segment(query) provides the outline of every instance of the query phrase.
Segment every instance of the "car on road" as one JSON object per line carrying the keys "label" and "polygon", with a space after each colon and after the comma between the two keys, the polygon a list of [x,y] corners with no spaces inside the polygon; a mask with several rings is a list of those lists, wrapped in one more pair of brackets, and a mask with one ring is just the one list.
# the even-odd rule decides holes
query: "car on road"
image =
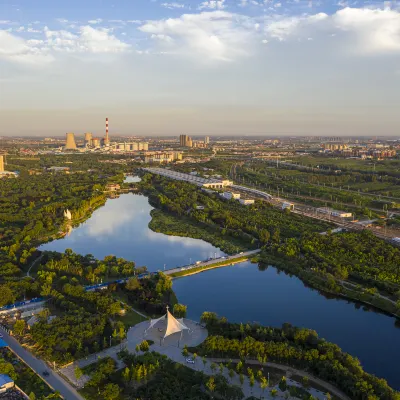
{"label": "car on road", "polygon": [[0,333],[0,338],[3,338],[3,334]]}
{"label": "car on road", "polygon": [[43,377],[44,375],[46,377],[50,375],[48,371],[43,371],[42,375],[43,373]]}
{"label": "car on road", "polygon": [[191,358],[187,358],[186,361],[187,363],[191,364],[195,364],[195,361]]}
{"label": "car on road", "polygon": [[238,254],[243,254],[243,252],[241,252]]}

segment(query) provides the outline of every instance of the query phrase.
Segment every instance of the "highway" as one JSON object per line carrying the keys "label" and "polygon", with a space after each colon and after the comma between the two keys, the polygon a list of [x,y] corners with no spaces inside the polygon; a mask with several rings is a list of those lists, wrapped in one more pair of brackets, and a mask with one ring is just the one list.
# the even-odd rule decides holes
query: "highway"
{"label": "highway", "polygon": [[[68,383],[56,373],[50,369],[44,361],[33,356],[29,351],[22,347],[20,343],[14,338],[7,334],[4,329],[0,328],[0,330],[3,336],[3,340],[7,343],[10,349],[18,356],[50,386],[53,390],[58,391],[65,400],[84,400],[84,398]],[[42,375],[43,371],[49,371],[49,376],[45,377]]]}
{"label": "highway", "polygon": [[233,261],[236,259],[248,256],[249,257],[258,253],[262,250],[258,249],[257,250],[253,250],[237,254],[230,256],[226,256],[223,258],[212,259],[208,261],[202,262],[198,264],[192,264],[187,266],[179,267],[163,271],[165,275],[170,275],[174,273],[179,272],[183,270],[188,270],[196,268],[203,267],[210,265],[212,265],[219,262],[228,261]]}

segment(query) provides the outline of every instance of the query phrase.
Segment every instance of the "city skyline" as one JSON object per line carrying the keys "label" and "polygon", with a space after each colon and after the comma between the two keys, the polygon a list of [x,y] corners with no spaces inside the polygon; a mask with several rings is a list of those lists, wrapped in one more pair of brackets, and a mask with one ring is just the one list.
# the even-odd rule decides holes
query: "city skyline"
{"label": "city skyline", "polygon": [[0,23],[0,114],[2,121],[0,136],[62,136],[69,131],[79,135],[90,130],[98,135],[104,132],[104,115],[110,117],[110,134],[133,135],[197,136],[268,135],[315,135],[354,136],[358,135],[397,136],[400,131],[400,119],[397,114],[400,101],[400,3],[359,1],[265,1],[225,0],[172,2],[140,0],[132,4],[120,1],[102,3],[94,0],[88,0],[83,8],[76,0],[54,4],[48,0],[40,0],[34,3],[23,0],[17,6],[10,3],[2,6],[2,19]]}

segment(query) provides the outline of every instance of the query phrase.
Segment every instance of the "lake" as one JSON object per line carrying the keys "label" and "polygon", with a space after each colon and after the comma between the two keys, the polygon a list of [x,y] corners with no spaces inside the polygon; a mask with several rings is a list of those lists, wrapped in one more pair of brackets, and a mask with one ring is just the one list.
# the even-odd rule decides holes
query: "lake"
{"label": "lake", "polygon": [[[246,262],[235,266],[217,269],[175,280],[173,286],[178,298],[181,303],[188,305],[188,317],[198,320],[203,311],[214,311],[232,321],[242,322],[255,321],[266,325],[281,326],[285,321],[297,326],[315,329],[321,337],[338,344],[341,348],[360,359],[366,371],[387,379],[392,386],[400,390],[400,329],[395,326],[395,319],[366,309],[362,306],[340,299],[329,299],[307,287],[297,277],[290,277],[272,267],[260,272],[257,265]],[[68,247],[80,254],[93,254],[97,259],[112,254],[135,262],[139,266],[146,265],[150,271],[174,267],[225,254],[202,240],[169,236],[151,231],[148,227],[152,208],[145,196],[133,194],[124,194],[117,198],[108,200],[104,206],[96,210],[90,218],[72,231],[68,237],[42,245],[41,250],[65,251]]]}
{"label": "lake", "polygon": [[211,257],[219,257],[225,254],[210,244],[198,239],[170,236],[151,231],[148,226],[151,219],[150,212],[153,208],[149,203],[146,196],[128,193],[114,199],[109,199],[104,206],[96,210],[90,218],[71,231],[69,235],[61,239],[41,245],[40,250],[44,250],[64,252],[67,247],[80,254],[91,254],[99,260],[110,254],[133,261],[139,266],[146,266],[150,272],[160,270],[186,265],[201,260],[205,260]]}
{"label": "lake", "polygon": [[245,262],[229,267],[211,270],[192,276],[185,277],[174,280],[173,287],[179,302],[188,306],[188,317],[198,321],[203,311],[213,311],[233,322],[257,322],[261,324],[279,327],[286,322],[296,326],[315,329],[320,336],[339,345],[342,349],[359,358],[366,371],[385,378],[394,387],[400,390],[400,370],[399,366],[400,354],[400,327],[395,327],[395,319],[380,313],[369,311],[364,307],[342,299],[328,299],[315,290],[306,287],[300,279],[286,275],[273,267],[261,272],[257,265]]}

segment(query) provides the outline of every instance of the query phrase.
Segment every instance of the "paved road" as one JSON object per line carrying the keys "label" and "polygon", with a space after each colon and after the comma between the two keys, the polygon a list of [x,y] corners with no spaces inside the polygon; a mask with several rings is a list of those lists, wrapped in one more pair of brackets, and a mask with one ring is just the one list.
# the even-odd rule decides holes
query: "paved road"
{"label": "paved road", "polygon": [[29,277],[30,277],[30,272],[33,267],[43,258],[43,252],[39,257],[32,262],[27,272],[26,276]]}
{"label": "paved road", "polygon": [[[22,347],[16,339],[10,336],[1,328],[1,332],[3,335],[3,339],[14,353],[18,355],[32,370],[39,374],[46,383],[54,390],[58,391],[62,395],[65,400],[84,400],[84,398],[68,383],[56,373],[51,370],[45,362],[33,356],[29,351]],[[43,377],[42,372],[46,370],[51,374],[47,377]]]}
{"label": "paved road", "polygon": [[217,263],[227,261],[233,261],[238,258],[246,257],[247,256],[249,257],[258,253],[262,250],[258,249],[257,250],[253,250],[230,256],[227,256],[224,258],[213,259],[208,261],[202,262],[198,264],[194,264],[187,266],[174,268],[169,270],[164,271],[163,270],[164,274],[169,275],[174,273],[179,272],[184,268],[184,270],[188,270],[196,268],[203,267]]}

